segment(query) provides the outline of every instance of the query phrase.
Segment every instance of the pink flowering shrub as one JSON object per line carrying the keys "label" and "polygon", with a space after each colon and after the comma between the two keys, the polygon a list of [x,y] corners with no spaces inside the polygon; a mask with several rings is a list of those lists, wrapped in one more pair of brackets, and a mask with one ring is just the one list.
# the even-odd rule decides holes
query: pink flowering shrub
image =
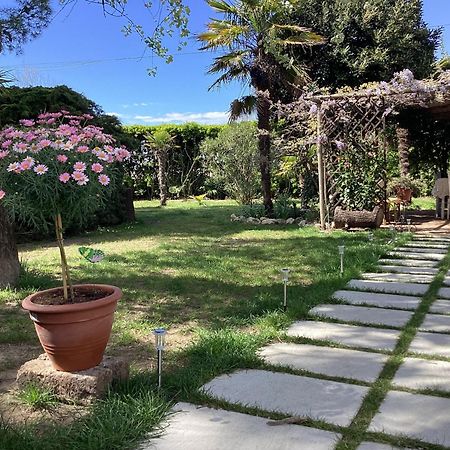
{"label": "pink flowering shrub", "polygon": [[38,229],[47,228],[53,221],[60,251],[64,294],[65,301],[73,300],[73,291],[63,244],[63,225],[75,220],[81,224],[92,213],[96,212],[101,205],[107,202],[119,173],[118,164],[130,158],[129,150],[116,146],[113,137],[104,133],[102,129],[87,123],[92,117],[88,115],[75,116],[63,111],[58,113],[42,113],[37,120],[21,120],[21,127],[7,127],[0,131],[0,205],[4,206],[14,220],[18,220]]}
{"label": "pink flowering shrub", "polygon": [[113,137],[104,133],[102,129],[88,124],[90,115],[74,116],[64,112],[42,114],[35,120],[21,120],[21,127],[6,127],[0,133],[0,200],[13,217],[35,227],[47,226],[57,214],[61,214],[63,221],[67,223],[75,219],[80,222],[107,200],[112,188],[117,171],[117,164],[129,158],[130,154],[125,148],[116,146]]}

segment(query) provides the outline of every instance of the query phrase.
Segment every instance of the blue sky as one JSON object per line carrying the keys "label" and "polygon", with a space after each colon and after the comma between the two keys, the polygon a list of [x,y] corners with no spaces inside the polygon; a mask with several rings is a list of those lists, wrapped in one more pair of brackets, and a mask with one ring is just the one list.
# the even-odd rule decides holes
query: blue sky
{"label": "blue sky", "polygon": [[[50,86],[65,84],[98,103],[106,112],[115,114],[125,123],[154,124],[160,123],[194,121],[205,123],[224,123],[227,119],[226,112],[231,101],[245,92],[236,84],[221,89],[208,92],[208,88],[214,79],[204,74],[212,58],[211,54],[199,52],[197,43],[192,39],[180,55],[175,55],[175,62],[169,65],[159,63],[156,77],[148,77],[146,69],[152,66],[152,61],[148,54],[144,54],[143,44],[136,38],[124,37],[120,30],[122,24],[120,20],[103,16],[101,8],[95,5],[89,5],[80,0],[71,11],[67,10],[59,13],[40,37],[26,45],[22,55],[2,55],[0,67],[11,69],[21,85],[43,85]],[[450,0],[424,0],[424,18],[430,26],[444,25],[444,44],[446,51],[450,53]],[[186,0],[191,8],[190,30],[194,33],[202,31],[210,15],[210,10],[203,0]],[[140,6],[142,0],[131,0],[132,11],[139,19],[141,23],[145,23],[145,11]]]}

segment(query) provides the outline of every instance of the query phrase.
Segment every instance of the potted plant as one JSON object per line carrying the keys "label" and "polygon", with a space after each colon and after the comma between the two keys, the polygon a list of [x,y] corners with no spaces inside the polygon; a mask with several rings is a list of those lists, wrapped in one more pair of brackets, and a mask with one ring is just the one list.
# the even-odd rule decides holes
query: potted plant
{"label": "potted plant", "polygon": [[40,341],[54,367],[63,371],[80,371],[97,365],[101,362],[111,331],[114,312],[122,293],[118,287],[104,285],[72,285],[63,239],[64,226],[75,220],[80,223],[107,201],[116,181],[119,170],[118,164],[131,156],[125,148],[116,146],[113,137],[87,122],[93,117],[88,115],[78,116],[63,112],[41,114],[37,120],[22,120],[19,127],[8,127],[0,131],[0,201],[13,220],[17,220],[33,227],[54,228],[61,261],[62,287],[34,293],[25,299],[21,305],[28,311],[33,321]]}
{"label": "potted plant", "polygon": [[401,176],[391,179],[388,183],[388,189],[389,193],[394,194],[398,197],[397,198],[403,202],[410,203],[413,193],[420,189],[420,182],[413,179],[409,176]]}

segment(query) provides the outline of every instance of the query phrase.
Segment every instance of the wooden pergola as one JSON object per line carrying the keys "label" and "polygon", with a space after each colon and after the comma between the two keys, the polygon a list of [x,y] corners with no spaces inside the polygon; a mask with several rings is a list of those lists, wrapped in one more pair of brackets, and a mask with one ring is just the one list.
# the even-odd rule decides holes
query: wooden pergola
{"label": "wooden pergola", "polygon": [[[336,206],[340,206],[363,209],[357,198],[352,198],[351,187],[353,183],[367,183],[373,203],[387,205],[387,156],[386,122],[401,111],[408,109],[420,108],[425,110],[438,120],[450,120],[450,71],[443,72],[436,80],[414,80],[410,71],[398,73],[391,82],[374,83],[370,86],[348,92],[338,94],[305,96],[291,105],[280,114],[287,119],[289,129],[286,135],[299,140],[298,146],[308,147],[315,146],[318,168],[319,188],[320,221],[322,229],[329,226]],[[342,164],[349,164],[350,180],[343,184],[337,175],[342,172]],[[372,175],[370,180],[362,179],[362,171],[358,171],[358,167],[363,167]],[[401,84],[402,78],[408,78],[408,83]]]}

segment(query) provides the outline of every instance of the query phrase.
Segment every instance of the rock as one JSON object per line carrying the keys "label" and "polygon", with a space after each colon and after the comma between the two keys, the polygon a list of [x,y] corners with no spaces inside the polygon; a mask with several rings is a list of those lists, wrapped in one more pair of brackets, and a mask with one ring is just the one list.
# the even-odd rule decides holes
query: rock
{"label": "rock", "polygon": [[283,219],[275,219],[277,224],[281,224],[282,225],[286,224],[286,221]]}
{"label": "rock", "polygon": [[231,214],[230,218],[232,222],[235,222],[239,220],[238,216],[234,215],[236,214]]}
{"label": "rock", "polygon": [[287,219],[286,219],[285,223],[290,225],[295,223],[295,219],[293,218],[289,218]]}
{"label": "rock", "polygon": [[246,219],[246,222],[252,224],[259,224],[261,223],[259,219],[252,217],[250,217]]}
{"label": "rock", "polygon": [[27,362],[20,367],[17,374],[17,384],[22,388],[31,383],[37,385],[54,393],[60,400],[85,404],[90,404],[94,399],[103,397],[114,380],[126,380],[129,375],[129,364],[122,359],[114,357],[104,357],[102,362],[96,367],[86,370],[78,372],[64,372],[55,370],[47,356],[44,353],[37,358]]}
{"label": "rock", "polygon": [[303,227],[307,225],[307,224],[306,220],[302,220],[298,222],[298,226],[301,227]]}
{"label": "rock", "polygon": [[261,224],[264,225],[273,225],[278,223],[277,220],[278,219],[273,219],[267,218],[263,220],[261,220]]}

